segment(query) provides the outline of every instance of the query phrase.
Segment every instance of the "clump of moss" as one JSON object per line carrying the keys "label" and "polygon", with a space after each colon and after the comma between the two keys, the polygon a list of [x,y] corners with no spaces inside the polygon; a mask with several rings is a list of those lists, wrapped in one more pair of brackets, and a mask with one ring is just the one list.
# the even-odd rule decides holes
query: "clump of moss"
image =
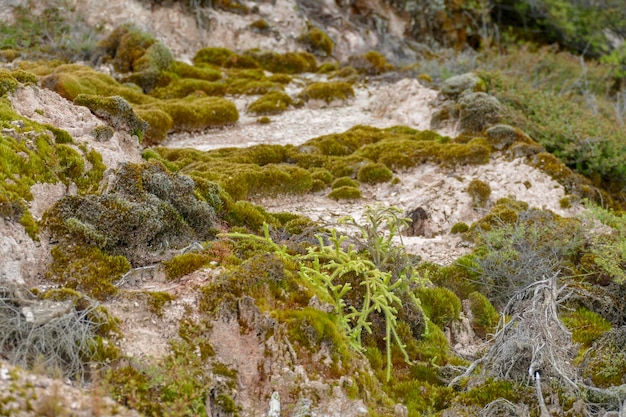
{"label": "clump of moss", "polygon": [[467,190],[468,194],[472,197],[472,202],[475,207],[484,207],[488,200],[491,194],[491,188],[489,184],[477,179],[473,179],[468,186]]}
{"label": "clump of moss", "polygon": [[253,58],[259,63],[260,67],[273,73],[297,74],[307,72],[315,72],[317,66],[317,62],[314,56],[307,52],[288,52],[283,54],[272,52],[261,52],[257,50],[249,50],[243,54]]}
{"label": "clump of moss", "polygon": [[8,70],[2,69],[0,72],[0,96],[4,95],[8,92],[13,92],[19,85],[18,81],[14,78]]}
{"label": "clump of moss", "polygon": [[158,87],[151,91],[151,96],[162,99],[170,99],[183,98],[200,92],[208,96],[222,96],[226,94],[227,86],[224,82],[216,82],[190,78],[184,78],[175,80],[162,87]]}
{"label": "clump of moss", "polygon": [[286,85],[292,82],[294,80],[293,79],[290,75],[282,73],[277,73],[279,74],[273,74],[268,77],[268,80],[274,83],[278,83],[281,84]]}
{"label": "clump of moss", "polygon": [[179,99],[165,100],[148,104],[144,104],[136,107],[138,111],[147,111],[160,110],[166,113],[172,118],[173,124],[172,130],[183,131],[192,131],[203,130],[208,128],[225,126],[235,123],[239,118],[239,114],[235,105],[230,101],[223,98],[215,97],[190,97],[183,99]]}
{"label": "clump of moss", "polygon": [[393,70],[393,65],[389,64],[386,59],[385,56],[376,51],[370,51],[362,55],[354,56],[350,56],[347,63],[360,73],[370,75],[378,75]]}
{"label": "clump of moss", "polygon": [[610,323],[598,314],[583,307],[575,311],[565,313],[560,317],[563,323],[572,333],[572,340],[576,343],[580,343],[583,348],[588,348],[592,346],[594,342],[607,332],[613,328]]}
{"label": "clump of moss", "polygon": [[316,27],[310,27],[305,33],[298,38],[298,41],[307,46],[308,51],[319,56],[328,56],[332,55],[334,44],[328,35],[320,29]]}
{"label": "clump of moss", "polygon": [[96,127],[92,130],[91,134],[95,139],[96,141],[101,142],[105,142],[111,139],[115,133],[114,129],[110,126],[106,125],[101,125]]}
{"label": "clump of moss", "polygon": [[484,338],[486,335],[494,330],[498,324],[500,316],[487,297],[486,297],[481,293],[477,291],[470,293],[468,297],[471,311],[473,316],[471,324],[473,329],[479,337]]}
{"label": "clump of moss", "polygon": [[455,234],[459,234],[467,232],[469,229],[469,227],[466,223],[462,222],[456,222],[452,227],[450,231],[450,233]]}
{"label": "clump of moss", "polygon": [[203,80],[208,81],[217,81],[223,78],[222,72],[217,69],[206,66],[200,66],[190,65],[184,62],[176,61],[171,65],[170,71],[181,78],[186,78]]}
{"label": "clump of moss", "polygon": [[209,47],[198,50],[194,56],[193,61],[194,64],[209,64],[218,66],[222,66],[231,56],[235,55],[235,53],[227,48],[215,47]]}
{"label": "clump of moss", "polygon": [[148,291],[146,293],[147,297],[147,302],[149,311],[154,314],[158,317],[161,317],[163,313],[163,308],[166,303],[176,300],[177,297],[167,292],[158,292]]}
{"label": "clump of moss", "polygon": [[172,129],[174,125],[174,121],[170,115],[163,111],[155,108],[148,110],[138,109],[136,111],[137,116],[146,122],[149,126],[144,135],[142,143],[146,146],[156,145],[160,143],[165,139],[167,135]]}
{"label": "clump of moss", "polygon": [[420,301],[425,314],[433,323],[442,328],[450,324],[451,321],[458,319],[461,309],[461,302],[457,296],[449,289],[441,287],[435,287],[431,288],[426,287],[417,289],[416,294]]}
{"label": "clump of moss", "polygon": [[331,185],[331,189],[336,189],[342,187],[348,187],[359,188],[359,183],[355,180],[349,177],[341,177],[334,180]]}
{"label": "clump of moss", "polygon": [[351,200],[360,199],[362,196],[360,189],[356,187],[348,186],[342,186],[332,190],[327,197],[337,200]]}
{"label": "clump of moss", "polygon": [[53,261],[46,274],[47,278],[54,282],[60,283],[66,287],[80,291],[98,300],[104,300],[117,293],[119,289],[113,284],[122,277],[122,275],[130,270],[130,264],[124,256],[109,256],[96,247],[81,245],[58,245],[51,250]]}
{"label": "clump of moss", "polygon": [[167,279],[174,280],[179,278],[208,265],[211,259],[206,255],[202,253],[196,253],[192,252],[175,256],[175,257],[163,262]]}
{"label": "clump of moss", "polygon": [[271,119],[269,117],[265,116],[264,116],[257,119],[257,123],[262,124],[267,124],[271,123]]}
{"label": "clump of moss", "polygon": [[467,73],[450,77],[443,82],[440,88],[440,92],[445,96],[453,100],[458,99],[461,94],[467,92],[486,92],[486,84],[479,76],[473,73]]}
{"label": "clump of moss", "polygon": [[321,100],[329,103],[335,100],[345,101],[349,98],[354,97],[354,91],[351,85],[345,82],[314,82],[303,89],[300,93],[298,97],[305,101],[314,100]]}
{"label": "clump of moss", "polygon": [[292,103],[291,97],[287,94],[281,91],[273,91],[266,94],[248,106],[248,111],[255,114],[259,115],[263,114],[268,115],[275,114],[279,114],[285,111]]}
{"label": "clump of moss", "polygon": [[150,253],[169,247],[181,247],[194,240],[205,240],[212,236],[215,213],[212,207],[195,196],[193,190],[194,183],[190,178],[170,173],[163,165],[156,161],[151,161],[146,164],[126,164],[119,169],[114,180],[109,186],[108,191],[101,195],[68,196],[61,199],[44,216],[44,224],[58,239],[83,243],[99,248],[111,254],[127,256],[134,264],[142,264]]}
{"label": "clump of moss", "polygon": [[89,67],[77,64],[65,64],[57,66],[51,74],[46,75],[41,78],[41,82],[42,86],[56,92],[63,97],[72,101],[80,94],[84,94],[104,96],[121,96],[132,104],[137,104],[155,101],[155,99],[146,95],[139,88],[122,85],[110,76],[104,73],[100,73]]}
{"label": "clump of moss", "polygon": [[232,205],[224,217],[224,218],[232,228],[234,226],[244,227],[252,232],[257,233],[261,231],[264,223],[271,224],[275,224],[276,220],[263,208],[246,201],[238,201]]}
{"label": "clump of moss", "polygon": [[607,332],[594,343],[592,348],[587,351],[581,364],[582,371],[584,376],[590,378],[596,386],[604,388],[622,385],[626,374],[626,353],[623,348],[626,344],[626,327],[621,327]]}
{"label": "clump of moss", "polygon": [[385,165],[381,163],[372,163],[364,165],[360,168],[357,174],[357,179],[361,182],[372,184],[376,184],[391,181],[393,174],[389,168]]}
{"label": "clump of moss", "polygon": [[119,96],[105,97],[83,94],[79,94],[74,100],[75,104],[87,107],[96,115],[107,121],[110,125],[116,129],[125,130],[137,136],[141,139],[144,133],[149,127],[148,123],[138,117],[131,106],[124,98]]}

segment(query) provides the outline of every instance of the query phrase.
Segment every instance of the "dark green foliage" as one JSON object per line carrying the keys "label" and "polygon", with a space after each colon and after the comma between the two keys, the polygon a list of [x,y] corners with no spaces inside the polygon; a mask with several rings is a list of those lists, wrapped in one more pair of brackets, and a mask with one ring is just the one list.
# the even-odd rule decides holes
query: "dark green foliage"
{"label": "dark green foliage", "polygon": [[69,239],[98,247],[109,253],[127,256],[135,264],[141,264],[150,253],[170,247],[181,247],[194,240],[205,240],[212,236],[215,213],[212,207],[205,202],[197,199],[193,192],[193,181],[187,177],[170,173],[159,163],[154,162],[143,165],[127,164],[120,168],[113,183],[105,194],[80,197],[64,197],[45,216],[44,223],[57,238]]}
{"label": "dark green foliage", "polygon": [[565,269],[568,260],[579,250],[582,243],[580,239],[581,227],[579,220],[562,218],[551,212],[534,209],[515,212],[504,211],[501,215],[510,215],[512,219],[496,221],[492,229],[481,233],[479,240],[483,246],[479,251],[480,255],[477,260],[483,292],[493,301],[499,304],[506,303],[514,293],[539,279],[551,276]]}
{"label": "dark green foliage", "polygon": [[4,4],[3,13],[13,14],[14,19],[5,16],[0,23],[0,50],[12,50],[19,53],[24,60],[32,59],[55,58],[67,61],[87,60],[94,46],[96,31],[86,23],[83,17],[60,7],[46,7],[36,13],[27,3]]}

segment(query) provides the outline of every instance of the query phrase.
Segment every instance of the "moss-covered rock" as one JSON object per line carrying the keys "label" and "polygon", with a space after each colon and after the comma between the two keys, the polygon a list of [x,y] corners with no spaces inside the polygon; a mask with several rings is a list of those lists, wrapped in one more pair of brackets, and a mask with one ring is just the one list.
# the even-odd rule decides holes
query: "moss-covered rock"
{"label": "moss-covered rock", "polygon": [[177,99],[165,100],[137,106],[138,111],[144,111],[159,110],[165,112],[172,118],[173,124],[172,130],[194,131],[203,130],[208,128],[225,126],[235,123],[239,118],[239,114],[235,105],[230,101],[223,98],[215,97],[190,97],[182,99]]}
{"label": "moss-covered rock", "polygon": [[462,95],[458,102],[460,118],[460,128],[468,132],[481,132],[488,127],[499,122],[501,118],[502,108],[497,98],[482,92],[470,92]]}
{"label": "moss-covered rock", "polygon": [[224,62],[236,53],[226,48],[216,47],[208,47],[198,50],[194,56],[193,60],[194,64],[209,64],[219,66],[223,66]]}
{"label": "moss-covered rock", "polygon": [[248,107],[248,111],[254,114],[261,115],[268,115],[279,114],[283,112],[291,105],[293,101],[289,95],[281,91],[273,91],[266,94],[257,100],[251,103]]}
{"label": "moss-covered rock", "polygon": [[41,78],[41,83],[43,87],[53,90],[66,99],[72,101],[80,94],[107,96],[120,96],[131,103],[136,104],[151,102],[155,101],[155,99],[144,94],[141,89],[122,85],[110,76],[106,74],[100,73],[87,66],[76,64],[67,64],[57,66],[52,73]]}
{"label": "moss-covered rock", "polygon": [[464,92],[486,92],[486,84],[479,76],[473,73],[467,73],[447,78],[442,84],[439,91],[445,96],[451,99],[455,100]]}
{"label": "moss-covered rock", "polygon": [[321,100],[329,103],[335,100],[345,101],[349,98],[354,97],[354,91],[351,85],[345,82],[314,82],[303,89],[300,93],[298,97],[305,101],[314,100]]}
{"label": "moss-covered rock", "polygon": [[45,215],[44,224],[58,239],[70,241],[99,248],[110,254],[126,256],[134,265],[141,264],[150,258],[150,254],[164,249],[181,247],[197,240],[206,240],[212,236],[215,217],[215,211],[211,206],[194,195],[194,183],[190,178],[180,175],[171,174],[163,165],[155,161],[144,165],[130,164],[124,165],[119,169],[113,182],[109,184],[108,191],[101,195],[68,196],[61,199]]}
{"label": "moss-covered rock", "polygon": [[90,109],[92,113],[108,122],[113,128],[127,131],[141,138],[145,132],[149,127],[148,123],[138,117],[129,103],[122,96],[105,97],[93,95],[79,94],[74,100],[74,104],[84,106]]}
{"label": "moss-covered rock", "polygon": [[520,130],[511,126],[503,124],[498,124],[488,128],[485,132],[487,138],[491,146],[498,150],[502,150],[510,148],[515,143],[538,144],[530,138],[530,137]]}
{"label": "moss-covered rock", "polygon": [[342,186],[333,189],[329,194],[328,197],[335,200],[351,200],[360,199],[362,196],[360,189],[356,187],[348,186]]}
{"label": "moss-covered rock", "polygon": [[246,51],[245,55],[252,57],[259,63],[260,67],[273,73],[278,73],[297,74],[307,72],[315,72],[317,66],[317,62],[314,56],[307,52],[288,52],[283,54],[272,52],[262,52],[255,50]]}
{"label": "moss-covered rock", "polygon": [[363,166],[358,170],[357,175],[357,179],[361,182],[372,184],[376,184],[391,181],[393,177],[392,171],[385,165],[381,163],[371,163]]}
{"label": "moss-covered rock", "polygon": [[174,80],[162,87],[158,87],[151,91],[151,96],[162,99],[169,99],[182,98],[201,92],[208,96],[222,96],[226,94],[227,86],[224,82],[215,82],[191,78],[183,78],[181,79]]}
{"label": "moss-covered rock", "polygon": [[136,111],[137,116],[146,122],[149,126],[144,135],[142,143],[146,146],[156,145],[162,142],[174,126],[174,122],[171,116],[167,113],[161,110],[155,108],[146,110],[138,109]]}

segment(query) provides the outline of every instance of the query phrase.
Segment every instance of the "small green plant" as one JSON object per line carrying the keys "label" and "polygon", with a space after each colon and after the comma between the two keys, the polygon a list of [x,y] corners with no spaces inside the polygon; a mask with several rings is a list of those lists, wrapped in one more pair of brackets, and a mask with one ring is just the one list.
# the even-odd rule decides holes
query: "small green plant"
{"label": "small green plant", "polygon": [[[367,256],[363,256],[352,244],[346,245],[347,236],[339,235],[335,229],[331,230],[329,236],[317,235],[318,245],[308,248],[307,254],[291,255],[285,246],[278,245],[271,238],[268,224],[263,225],[264,236],[236,233],[227,234],[230,238],[250,239],[262,242],[281,257],[300,265],[300,275],[310,283],[318,292],[323,300],[331,304],[341,326],[349,337],[351,347],[358,351],[364,351],[362,336],[364,332],[372,333],[371,316],[375,313],[382,314],[385,324],[385,335],[387,366],[386,371],[387,380],[391,378],[392,358],[392,345],[400,351],[406,362],[410,363],[409,355],[398,331],[398,311],[404,307],[399,294],[406,293],[410,286],[423,284],[422,280],[415,272],[411,263],[407,261],[403,247],[395,244],[394,240],[407,223],[406,219],[399,217],[401,210],[394,208],[369,207],[366,211],[367,225],[359,225],[353,218],[347,217],[341,220],[344,224],[356,226],[360,233],[360,239],[367,244]],[[356,281],[363,290],[362,303],[358,308],[345,302],[349,292],[356,290],[351,283],[352,277],[357,277]],[[419,300],[413,297],[409,300],[419,308]]]}

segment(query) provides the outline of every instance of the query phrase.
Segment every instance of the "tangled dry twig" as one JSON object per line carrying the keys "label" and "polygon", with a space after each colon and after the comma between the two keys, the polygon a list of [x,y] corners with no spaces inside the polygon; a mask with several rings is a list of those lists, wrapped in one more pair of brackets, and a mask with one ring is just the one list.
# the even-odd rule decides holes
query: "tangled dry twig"
{"label": "tangled dry twig", "polygon": [[18,288],[0,287],[0,355],[5,356],[11,363],[26,367],[41,366],[48,371],[60,372],[67,376],[83,378],[85,370],[85,364],[89,359],[98,324],[92,321],[95,304],[79,311],[75,308],[71,301],[60,302],[36,300],[30,293]]}

